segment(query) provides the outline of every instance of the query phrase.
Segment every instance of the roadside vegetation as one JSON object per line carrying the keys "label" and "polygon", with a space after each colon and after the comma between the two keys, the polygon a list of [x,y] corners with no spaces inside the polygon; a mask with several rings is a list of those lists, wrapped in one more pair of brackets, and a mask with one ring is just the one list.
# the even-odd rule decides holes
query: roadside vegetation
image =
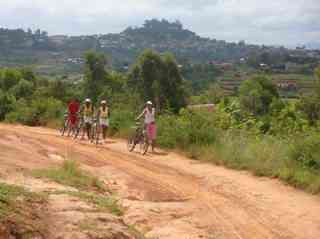
{"label": "roadside vegetation", "polygon": [[267,77],[261,76],[246,80],[241,86],[238,97],[230,99],[222,98],[213,112],[203,111],[191,111],[183,109],[178,115],[168,114],[160,116],[158,122],[159,133],[158,142],[162,147],[173,148],[179,148],[188,153],[192,158],[208,160],[220,165],[224,165],[232,168],[251,171],[260,176],[268,176],[282,179],[292,185],[306,190],[312,193],[320,193],[320,164],[319,109],[320,89],[317,85],[313,94],[294,101],[285,101],[279,98],[276,88]]}

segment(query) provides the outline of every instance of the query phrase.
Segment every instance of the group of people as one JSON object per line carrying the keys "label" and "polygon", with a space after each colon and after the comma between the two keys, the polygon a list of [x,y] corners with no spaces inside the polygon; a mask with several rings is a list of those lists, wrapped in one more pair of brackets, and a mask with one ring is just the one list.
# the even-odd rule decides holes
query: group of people
{"label": "group of people", "polygon": [[87,98],[84,103],[82,108],[79,101],[75,99],[70,102],[68,106],[68,118],[69,124],[71,131],[76,129],[77,126],[81,117],[83,117],[84,127],[87,136],[90,141],[93,137],[91,134],[91,128],[94,122],[94,119],[98,119],[99,126],[102,130],[102,137],[104,142],[107,136],[107,132],[109,125],[109,109],[107,105],[107,100],[102,100],[98,109],[96,111],[91,100],[92,99]]}
{"label": "group of people", "polygon": [[[82,107],[79,100],[75,99],[70,102],[68,106],[68,119],[71,130],[75,130],[79,123],[80,117],[83,117],[84,127],[87,136],[89,140],[92,140],[91,129],[94,123],[94,119],[98,119],[97,122],[102,132],[102,138],[105,143],[107,136],[107,132],[109,127],[110,117],[110,113],[108,105],[106,100],[102,100],[97,110],[95,110],[94,106],[91,99],[87,98],[84,103]],[[144,128],[146,132],[149,141],[150,141],[152,148],[153,152],[155,147],[156,133],[155,108],[152,102],[148,101],[145,106],[142,112],[136,119],[137,121],[144,118]]]}

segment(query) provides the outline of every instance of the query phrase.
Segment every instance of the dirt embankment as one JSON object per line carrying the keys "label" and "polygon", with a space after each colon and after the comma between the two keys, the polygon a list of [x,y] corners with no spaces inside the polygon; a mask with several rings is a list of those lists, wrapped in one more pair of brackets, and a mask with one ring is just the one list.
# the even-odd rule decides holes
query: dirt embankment
{"label": "dirt embankment", "polygon": [[63,186],[52,182],[31,178],[26,172],[33,169],[56,166],[62,163],[64,159],[73,159],[80,163],[82,168],[97,176],[116,193],[124,210],[124,215],[120,218],[104,213],[97,212],[89,205],[69,195],[54,195],[49,198],[47,209],[48,230],[51,238],[99,238],[113,228],[114,238],[124,238],[132,236],[128,225],[134,225],[149,238],[175,238],[179,239],[206,238],[242,238],[246,239],[283,238],[320,239],[320,200],[318,196],[309,195],[285,185],[276,180],[255,177],[245,172],[240,172],[186,159],[176,154],[163,152],[143,157],[136,153],[128,153],[124,142],[111,140],[103,146],[96,146],[83,142],[59,137],[56,131],[40,128],[31,128],[19,126],[0,125],[0,176],[2,181],[23,186],[34,191],[66,190]]}

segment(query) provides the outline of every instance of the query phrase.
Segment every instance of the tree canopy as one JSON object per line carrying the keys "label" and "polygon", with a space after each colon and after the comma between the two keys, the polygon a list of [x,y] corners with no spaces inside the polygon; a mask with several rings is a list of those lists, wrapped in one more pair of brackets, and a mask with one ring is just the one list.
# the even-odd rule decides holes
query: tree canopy
{"label": "tree canopy", "polygon": [[255,115],[261,115],[265,114],[269,112],[269,108],[271,104],[274,99],[279,97],[276,85],[268,78],[264,76],[257,76],[243,82],[240,87],[239,91],[240,103],[242,108],[246,111]]}

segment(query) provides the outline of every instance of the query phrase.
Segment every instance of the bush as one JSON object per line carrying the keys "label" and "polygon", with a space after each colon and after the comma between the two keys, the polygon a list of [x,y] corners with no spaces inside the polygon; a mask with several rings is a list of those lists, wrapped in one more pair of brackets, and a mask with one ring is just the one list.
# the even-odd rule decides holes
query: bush
{"label": "bush", "polygon": [[13,106],[16,101],[15,97],[12,95],[8,93],[2,92],[0,89],[0,120],[4,120],[7,113],[9,113],[13,108]]}
{"label": "bush", "polygon": [[135,116],[133,112],[128,110],[112,109],[110,117],[110,132],[108,132],[112,135],[117,135],[122,137],[126,137],[128,134],[129,128],[133,125],[135,120]]}
{"label": "bush", "polygon": [[158,144],[164,147],[172,148],[179,147],[185,149],[193,145],[208,145],[214,142],[216,138],[216,130],[213,126],[214,122],[212,113],[201,113],[193,112],[183,109],[178,116],[176,115],[166,115],[160,116],[157,122],[159,135],[158,136]]}
{"label": "bush", "polygon": [[291,149],[291,158],[299,162],[305,167],[307,167],[313,169],[320,169],[320,135],[317,134],[319,133],[311,133],[313,134],[307,136],[303,135],[296,135],[294,138],[293,142]]}
{"label": "bush", "polygon": [[34,87],[32,83],[22,79],[23,80],[20,80],[18,84],[11,88],[10,91],[17,99],[24,98],[30,98],[32,96],[34,89]]}
{"label": "bush", "polygon": [[22,99],[16,102],[13,106],[13,111],[6,115],[6,121],[12,123],[17,122],[31,126],[45,126],[54,119],[60,118],[64,110],[62,102],[53,98],[48,98],[46,99],[36,99],[31,101],[31,103],[27,102],[26,100]]}

